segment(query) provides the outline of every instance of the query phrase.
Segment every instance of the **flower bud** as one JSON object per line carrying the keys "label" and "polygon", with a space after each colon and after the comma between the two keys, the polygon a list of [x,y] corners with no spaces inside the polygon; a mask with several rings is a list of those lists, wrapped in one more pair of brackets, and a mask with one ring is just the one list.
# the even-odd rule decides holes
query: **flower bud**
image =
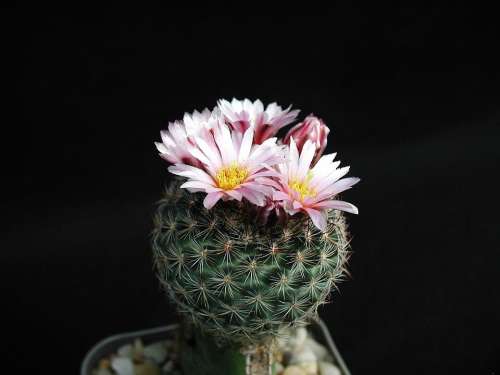
{"label": "flower bud", "polygon": [[312,115],[310,115],[301,122],[291,128],[284,138],[283,143],[288,145],[290,142],[290,138],[293,138],[297,146],[299,153],[300,153],[306,141],[310,140],[316,145],[316,152],[313,161],[314,164],[318,161],[326,147],[327,143],[327,137],[330,131],[330,130],[322,120]]}

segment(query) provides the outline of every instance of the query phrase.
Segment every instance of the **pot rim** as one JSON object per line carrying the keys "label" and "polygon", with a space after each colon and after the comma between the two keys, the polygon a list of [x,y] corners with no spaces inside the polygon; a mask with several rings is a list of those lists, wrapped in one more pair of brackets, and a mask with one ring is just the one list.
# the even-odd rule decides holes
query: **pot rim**
{"label": "pot rim", "polygon": [[[142,337],[155,336],[176,330],[180,325],[175,323],[169,325],[134,331],[121,333],[112,335],[105,338],[96,343],[86,354],[82,362],[80,374],[83,375],[87,375],[91,374],[92,368],[95,362],[95,358],[108,346],[110,346],[114,343],[126,340],[131,340]],[[326,345],[330,351],[334,358],[343,375],[350,375],[350,372],[345,363],[331,335],[330,331],[322,319],[318,318],[313,321],[315,325],[319,328],[323,336]]]}

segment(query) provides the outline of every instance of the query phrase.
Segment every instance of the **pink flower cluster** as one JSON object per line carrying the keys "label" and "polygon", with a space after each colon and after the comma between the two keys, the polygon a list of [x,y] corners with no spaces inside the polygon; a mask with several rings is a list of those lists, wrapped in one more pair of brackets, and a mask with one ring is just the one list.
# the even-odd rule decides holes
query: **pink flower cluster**
{"label": "pink flower cluster", "polygon": [[220,100],[214,109],[184,115],[183,120],[170,123],[167,130],[161,132],[162,142],[155,143],[161,157],[172,164],[168,169],[172,173],[188,179],[181,187],[193,192],[205,192],[204,205],[209,210],[220,200],[246,200],[259,207],[265,218],[273,211],[280,215],[294,215],[300,212],[306,213],[320,230],[325,230],[327,223],[327,210],[335,209],[357,214],[358,210],[353,204],[334,199],[338,194],[348,189],[358,182],[358,178],[344,178],[350,167],[339,168],[340,161],[333,162],[336,154],[322,155],[326,147],[329,129],[322,120],[312,115],[291,128],[282,140],[275,137],[279,130],[295,121],[299,112],[289,107],[285,109],[275,103],[270,104],[264,108],[262,101],[234,100]]}

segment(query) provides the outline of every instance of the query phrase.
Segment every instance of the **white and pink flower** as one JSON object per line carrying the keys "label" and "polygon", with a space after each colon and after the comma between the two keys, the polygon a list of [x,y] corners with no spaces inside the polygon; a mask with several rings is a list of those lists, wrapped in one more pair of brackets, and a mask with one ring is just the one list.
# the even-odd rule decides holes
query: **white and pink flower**
{"label": "white and pink flower", "polygon": [[160,157],[173,164],[185,164],[200,167],[201,165],[200,161],[193,156],[191,152],[196,146],[194,138],[203,134],[204,136],[220,122],[220,112],[217,110],[212,112],[206,108],[201,112],[195,111],[191,114],[185,113],[182,121],[178,120],[168,125],[168,130],[164,130],[160,131],[162,142],[155,142],[156,147],[160,154]]}
{"label": "white and pink flower", "polygon": [[313,160],[313,165],[317,162],[325,150],[327,143],[327,138],[330,130],[321,119],[312,115],[309,115],[301,122],[291,128],[285,136],[282,143],[289,145],[292,138],[294,140],[299,152],[301,152],[306,141],[311,140],[316,148],[315,154]]}
{"label": "white and pink flower", "polygon": [[189,179],[180,187],[188,189],[192,192],[202,191],[207,193],[203,205],[208,209],[212,208],[220,199],[241,201],[242,197],[258,206],[264,206],[267,198],[273,194],[272,188],[264,184],[270,177],[275,176],[276,172],[269,170],[269,166],[273,166],[284,161],[284,153],[282,148],[276,144],[276,138],[271,138],[259,145],[253,144],[254,128],[248,128],[243,134],[241,143],[227,125],[221,122],[203,137],[197,136],[193,138],[196,147],[190,149],[191,155],[202,164],[201,168],[179,162],[168,169],[172,173]]}
{"label": "white and pink flower", "polygon": [[276,135],[281,128],[295,121],[300,110],[291,110],[291,106],[285,109],[275,103],[271,103],[264,109],[264,105],[260,100],[256,100],[252,103],[248,98],[241,101],[234,98],[231,102],[222,99],[218,101],[218,106],[227,121],[235,131],[242,133],[250,127],[255,128],[254,143],[259,144]]}
{"label": "white and pink flower", "polygon": [[155,142],[156,147],[161,157],[167,161],[174,164],[181,163],[196,166],[200,165],[198,161],[189,153],[189,148],[194,146],[194,145],[187,135],[185,125],[180,121],[176,121],[168,124],[168,130],[164,130],[160,131],[162,142]]}
{"label": "white and pink flower", "polygon": [[155,143],[161,157],[173,164],[168,169],[172,173],[188,179],[180,186],[192,192],[205,192],[204,205],[209,210],[220,200],[246,200],[259,207],[258,215],[264,222],[273,211],[280,222],[287,216],[302,212],[308,215],[320,230],[326,230],[328,210],[333,209],[354,213],[359,212],[353,204],[335,199],[338,194],[350,188],[358,182],[358,178],[343,178],[350,167],[339,168],[340,161],[334,162],[335,154],[321,156],[326,146],[329,129],[322,120],[311,115],[290,130],[281,143],[274,137],[279,129],[294,121],[299,111],[288,108],[284,110],[274,102],[265,108],[261,101],[239,100],[234,99],[230,102],[221,99],[214,109],[184,115],[183,120],[169,123],[168,129],[161,132],[162,142]]}
{"label": "white and pink flower", "polygon": [[316,151],[316,145],[310,140],[306,141],[300,154],[292,137],[290,141],[288,162],[276,166],[279,172],[278,182],[275,186],[276,190],[273,195],[274,200],[281,201],[286,212],[293,215],[299,212],[303,212],[309,215],[315,226],[324,232],[327,224],[327,213],[330,208],[357,214],[359,210],[350,203],[334,199],[336,195],[350,188],[359,181],[359,178],[341,178],[349,171],[349,167],[338,168],[340,161],[334,162],[335,154],[323,155],[311,169],[312,162]]}

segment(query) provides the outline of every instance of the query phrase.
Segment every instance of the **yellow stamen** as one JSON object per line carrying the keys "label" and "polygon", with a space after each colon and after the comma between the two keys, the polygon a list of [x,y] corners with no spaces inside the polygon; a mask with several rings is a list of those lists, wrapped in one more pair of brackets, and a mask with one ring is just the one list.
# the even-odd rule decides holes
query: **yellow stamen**
{"label": "yellow stamen", "polygon": [[248,176],[249,172],[247,168],[239,165],[235,163],[221,168],[216,174],[215,178],[217,182],[218,187],[225,190],[231,190],[243,183]]}
{"label": "yellow stamen", "polygon": [[317,193],[314,188],[310,188],[309,184],[313,176],[311,171],[309,171],[305,179],[304,180],[300,180],[294,179],[289,182],[289,186],[294,190],[300,195],[300,199],[302,200],[308,197],[314,197],[318,194]]}

